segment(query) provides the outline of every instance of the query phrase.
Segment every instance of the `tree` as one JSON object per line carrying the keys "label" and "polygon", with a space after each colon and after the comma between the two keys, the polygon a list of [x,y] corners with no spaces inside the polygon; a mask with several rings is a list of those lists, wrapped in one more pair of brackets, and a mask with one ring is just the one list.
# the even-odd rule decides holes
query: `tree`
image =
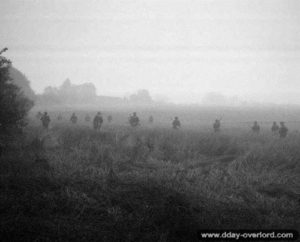
{"label": "tree", "polygon": [[23,93],[20,88],[13,83],[11,78],[9,74],[9,70],[11,67],[11,61],[6,58],[2,55],[7,49],[7,48],[0,51],[0,134],[2,137],[6,134],[11,134],[12,131],[20,130],[25,124],[25,118],[28,112],[33,106],[33,101],[27,98]]}
{"label": "tree", "polygon": [[34,101],[36,100],[36,95],[30,86],[30,82],[24,74],[19,70],[12,66],[11,67],[9,70],[9,75],[12,79],[13,83],[20,88],[26,97]]}

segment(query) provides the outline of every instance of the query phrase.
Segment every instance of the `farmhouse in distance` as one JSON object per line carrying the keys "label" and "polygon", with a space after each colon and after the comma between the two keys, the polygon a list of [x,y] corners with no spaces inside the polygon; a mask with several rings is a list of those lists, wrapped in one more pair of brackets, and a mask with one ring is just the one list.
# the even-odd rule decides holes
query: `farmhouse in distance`
{"label": "farmhouse in distance", "polygon": [[97,91],[95,86],[93,83],[73,84],[70,79],[66,79],[61,86],[55,87],[49,86],[45,88],[43,93],[37,95],[37,99],[36,104],[39,106],[55,106],[59,105],[66,106],[70,105],[75,106],[89,105],[90,106],[96,105],[107,106],[132,105],[130,104],[139,105],[146,105],[153,104],[154,102],[148,91],[144,89],[138,90],[137,93],[132,94],[128,97],[120,98],[122,97],[116,97],[100,95],[97,95]]}

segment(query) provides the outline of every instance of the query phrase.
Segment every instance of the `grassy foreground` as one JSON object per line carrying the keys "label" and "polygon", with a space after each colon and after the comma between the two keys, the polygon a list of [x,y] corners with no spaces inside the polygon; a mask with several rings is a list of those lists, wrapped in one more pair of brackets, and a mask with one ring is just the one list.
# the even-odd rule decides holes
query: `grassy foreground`
{"label": "grassy foreground", "polygon": [[23,138],[9,145],[2,154],[0,160],[0,225],[1,241],[167,241],[197,241],[197,229],[296,229],[300,227],[300,134],[295,133],[282,140],[267,134],[256,136],[238,131],[232,131],[218,135],[207,132],[193,131],[174,131],[161,128],[132,130],[124,127],[108,128],[100,133],[95,133],[87,127],[79,126],[75,127],[59,125],[46,132],[37,127],[28,127]]}

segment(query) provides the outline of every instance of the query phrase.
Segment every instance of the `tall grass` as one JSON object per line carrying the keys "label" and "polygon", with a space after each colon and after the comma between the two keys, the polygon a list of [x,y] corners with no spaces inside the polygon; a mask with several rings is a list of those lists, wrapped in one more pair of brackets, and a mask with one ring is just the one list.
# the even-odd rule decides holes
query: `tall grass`
{"label": "tall grass", "polygon": [[282,140],[267,133],[257,136],[245,132],[232,130],[222,134],[216,134],[194,130],[170,130],[162,128],[143,128],[133,129],[115,126],[106,128],[97,134],[88,127],[78,126],[59,125],[46,132],[36,126],[28,127],[26,137],[17,145],[7,149],[1,157],[0,170],[1,183],[0,200],[1,205],[0,228],[3,240],[10,241],[16,240],[29,241],[37,240],[48,241],[197,241],[197,229],[234,228],[299,228],[299,185],[300,135],[296,133]]}

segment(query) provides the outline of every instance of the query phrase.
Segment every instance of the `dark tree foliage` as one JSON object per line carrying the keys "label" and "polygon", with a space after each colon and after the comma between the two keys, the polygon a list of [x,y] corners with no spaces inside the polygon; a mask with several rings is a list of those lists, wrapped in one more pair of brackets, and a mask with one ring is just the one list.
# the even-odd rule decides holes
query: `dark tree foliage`
{"label": "dark tree foliage", "polygon": [[27,78],[21,71],[17,69],[13,66],[12,65],[10,69],[9,67],[9,76],[11,77],[14,84],[21,89],[25,96],[30,99],[34,101],[36,100],[36,96],[34,92],[31,88],[30,86],[30,82]]}
{"label": "dark tree foliage", "polygon": [[11,66],[11,61],[4,57],[2,54],[6,49],[3,49],[0,53],[0,134],[3,139],[3,135],[10,134],[14,132],[19,130],[26,125],[25,119],[26,115],[33,105],[33,101],[27,98],[23,93],[20,88],[15,85],[9,75],[9,69]]}

